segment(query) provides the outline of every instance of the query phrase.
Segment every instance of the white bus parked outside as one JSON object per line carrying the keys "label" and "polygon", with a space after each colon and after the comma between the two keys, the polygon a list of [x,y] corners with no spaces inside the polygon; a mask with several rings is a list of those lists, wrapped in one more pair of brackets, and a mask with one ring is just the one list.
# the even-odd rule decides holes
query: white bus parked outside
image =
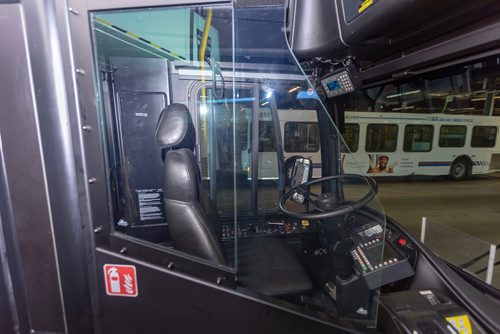
{"label": "white bus parked outside", "polygon": [[[364,173],[373,176],[446,175],[455,180],[464,179],[475,174],[481,174],[500,170],[500,139],[498,135],[500,123],[500,57],[490,57],[476,62],[415,77],[396,83],[372,87],[349,96],[345,104],[345,126],[342,135],[354,159],[348,159],[346,154],[342,154],[342,166],[345,173]],[[314,168],[313,178],[321,177],[321,160],[316,113],[312,110],[278,109],[281,131],[283,137],[286,165],[290,167],[295,156],[303,156],[312,159]]]}
{"label": "white bus parked outside", "polygon": [[[347,154],[342,154],[342,166],[345,173],[359,173],[360,169],[368,175],[377,176],[440,175],[448,175],[453,179],[463,179],[473,174],[481,174],[500,170],[500,137],[498,133],[500,122],[499,117],[431,114],[418,115],[412,114],[399,114],[396,119],[392,114],[355,112],[346,112],[346,122],[343,137],[354,159],[346,159]],[[287,167],[292,166],[292,161],[299,156],[310,158],[313,162],[313,178],[321,177],[321,160],[317,120],[314,110],[278,110],[280,118],[280,125],[283,138],[286,163]]]}
{"label": "white bus parked outside", "polygon": [[[346,116],[346,124],[343,136],[355,159],[368,175],[386,176],[423,175],[448,175],[453,179],[463,179],[473,174],[480,174],[493,171],[499,167],[500,157],[500,143],[498,132],[500,121],[499,117],[435,114],[400,114],[396,116],[389,114],[377,113],[349,112]],[[352,167],[349,159],[343,166],[345,172],[350,174]]]}

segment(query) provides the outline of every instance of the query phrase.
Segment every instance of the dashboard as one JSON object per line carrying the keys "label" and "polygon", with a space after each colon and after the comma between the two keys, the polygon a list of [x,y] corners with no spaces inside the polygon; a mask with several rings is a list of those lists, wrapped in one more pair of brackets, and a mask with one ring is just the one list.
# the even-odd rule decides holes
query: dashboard
{"label": "dashboard", "polygon": [[[336,313],[349,318],[363,320],[376,303],[380,301],[379,326],[385,332],[410,333],[429,330],[438,333],[453,332],[457,329],[473,329],[481,333],[480,327],[472,316],[443,292],[436,289],[428,288],[409,289],[417,267],[418,245],[413,244],[412,238],[398,225],[388,220],[386,224],[374,214],[364,210],[347,216],[344,221],[340,220],[346,245],[348,250],[344,256],[352,265],[352,274],[344,278],[334,275],[317,279],[317,286],[322,287],[323,298],[335,305]],[[278,216],[268,220],[240,222],[236,230],[233,224],[223,225],[222,239],[228,241],[236,238],[251,238],[271,235],[290,240],[290,243],[301,244],[300,250],[303,254],[302,261],[312,261],[306,267],[310,269],[314,267],[314,262],[324,263],[326,259],[335,258],[335,245],[318,241],[332,222],[291,219],[284,216]],[[313,302],[309,301],[311,307],[318,307]],[[304,302],[308,301],[307,297],[301,296]],[[329,307],[323,305],[324,310]]]}
{"label": "dashboard", "polygon": [[[346,228],[348,236],[352,241],[349,248],[349,253],[352,258],[355,272],[365,280],[368,287],[372,289],[404,279],[413,275],[417,257],[417,252],[409,237],[398,226],[388,223],[385,227],[373,217],[358,213],[349,215]],[[240,222],[236,229],[233,224],[223,224],[222,229],[222,241],[231,241],[236,235],[240,238],[264,236],[272,235],[286,238],[290,237],[301,238],[305,240],[321,233],[322,225],[321,221],[312,221],[289,218],[282,216],[268,220]],[[311,253],[315,250],[308,250],[304,244],[303,252]]]}
{"label": "dashboard", "polygon": [[317,227],[308,220],[303,220],[279,218],[277,219],[272,219],[257,223],[253,222],[245,222],[239,223],[237,229],[231,224],[226,224],[222,226],[222,241],[227,241],[232,239],[236,236],[240,237],[244,237],[264,235],[299,235],[306,232],[311,232],[315,231]]}

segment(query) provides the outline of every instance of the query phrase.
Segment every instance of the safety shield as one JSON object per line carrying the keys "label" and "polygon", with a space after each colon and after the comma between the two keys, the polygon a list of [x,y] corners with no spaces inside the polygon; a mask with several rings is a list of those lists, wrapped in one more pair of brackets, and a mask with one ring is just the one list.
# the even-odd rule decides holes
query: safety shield
{"label": "safety shield", "polygon": [[[99,113],[101,119],[105,156],[108,166],[108,190],[113,216],[112,228],[117,233],[142,240],[211,265],[234,268],[234,245],[228,244],[226,250],[214,242],[215,253],[201,249],[198,244],[221,238],[223,231],[217,214],[234,211],[233,190],[233,128],[227,114],[233,110],[233,101],[220,99],[233,93],[231,79],[218,86],[211,84],[223,79],[220,68],[221,54],[232,50],[232,5],[176,6],[91,12],[91,18]],[[211,211],[197,222],[203,225],[214,218],[218,223],[198,235],[199,239],[187,244],[176,239],[190,234],[184,230],[189,223],[189,219],[174,226],[170,225],[175,210],[173,206],[175,202],[182,203],[181,211],[192,216],[200,210]],[[171,151],[177,151],[189,157],[189,162],[176,169],[168,169],[167,157]],[[175,103],[187,112],[176,115],[166,109]],[[186,71],[196,73],[189,81],[183,76]],[[177,182],[174,188],[165,189],[166,183]],[[198,226],[187,227],[195,234]],[[227,29],[227,33],[219,33],[220,27]],[[232,61],[226,63],[232,73]],[[219,213],[210,209],[219,206]],[[171,124],[179,122],[177,128]]]}
{"label": "safety shield", "polygon": [[[285,8],[281,6],[254,6],[238,2],[217,5],[144,8],[93,12],[91,16],[98,108],[107,172],[108,195],[114,233],[141,240],[153,248],[181,254],[193,261],[229,270],[238,276],[234,284],[239,293],[257,295],[270,302],[311,317],[336,323],[343,318],[375,326],[380,287],[384,282],[383,270],[394,265],[392,255],[384,253],[385,211],[376,196],[377,186],[374,180],[365,176],[366,168],[359,168],[348,146],[356,137],[356,131],[347,125],[342,129],[347,139],[347,145],[334,121],[340,119],[334,106],[336,101],[327,99],[314,74],[297,61],[287,45],[285,33]],[[176,153],[190,157],[176,170],[169,164]],[[170,116],[172,107],[182,115],[182,122]],[[193,210],[190,221],[182,218]]]}

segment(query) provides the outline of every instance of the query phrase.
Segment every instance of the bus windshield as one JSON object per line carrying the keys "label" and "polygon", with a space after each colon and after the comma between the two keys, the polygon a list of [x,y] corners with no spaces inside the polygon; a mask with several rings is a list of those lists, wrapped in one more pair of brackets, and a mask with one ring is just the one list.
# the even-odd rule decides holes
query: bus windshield
{"label": "bus windshield", "polygon": [[[242,288],[277,298],[274,302],[290,307],[300,305],[301,311],[320,319],[336,321],[338,315],[375,324],[382,265],[397,261],[394,253],[384,254],[385,211],[376,196],[376,185],[356,164],[332,119],[331,111],[327,110],[286,44],[283,7],[251,7],[236,2],[231,5],[153,8],[98,12],[92,14],[96,71],[104,150],[108,164],[108,194],[111,199],[113,233],[141,240],[168,251],[178,252],[195,261],[236,273]],[[285,268],[283,272],[266,272],[271,268]],[[354,300],[351,293],[358,290],[358,295]]]}

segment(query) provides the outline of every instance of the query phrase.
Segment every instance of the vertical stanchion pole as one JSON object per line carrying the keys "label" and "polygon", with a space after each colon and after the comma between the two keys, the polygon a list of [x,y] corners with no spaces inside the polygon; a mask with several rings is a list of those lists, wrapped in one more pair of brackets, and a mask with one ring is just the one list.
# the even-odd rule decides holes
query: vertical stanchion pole
{"label": "vertical stanchion pole", "polygon": [[494,245],[490,245],[490,250],[488,260],[487,270],[486,277],[486,283],[491,285],[493,276],[493,272],[494,268],[496,251],[496,246]]}
{"label": "vertical stanchion pole", "polygon": [[421,231],[421,235],[420,240],[423,244],[425,240],[426,228],[427,223],[427,219],[426,217],[422,217]]}

